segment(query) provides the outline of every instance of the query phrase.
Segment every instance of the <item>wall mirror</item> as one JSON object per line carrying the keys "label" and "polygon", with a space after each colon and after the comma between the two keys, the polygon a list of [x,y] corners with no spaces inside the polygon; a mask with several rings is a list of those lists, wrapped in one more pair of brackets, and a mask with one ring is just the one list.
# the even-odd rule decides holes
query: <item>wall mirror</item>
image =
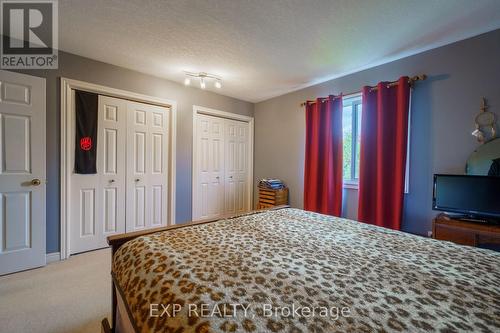
{"label": "wall mirror", "polygon": [[495,159],[500,165],[500,138],[496,138],[478,147],[469,157],[467,161],[466,170],[467,175],[487,175]]}

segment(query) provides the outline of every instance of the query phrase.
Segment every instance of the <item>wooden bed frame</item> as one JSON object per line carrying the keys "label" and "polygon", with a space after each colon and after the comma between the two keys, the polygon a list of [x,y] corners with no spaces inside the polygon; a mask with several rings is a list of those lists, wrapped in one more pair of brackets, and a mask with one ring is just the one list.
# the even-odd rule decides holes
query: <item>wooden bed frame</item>
{"label": "wooden bed frame", "polygon": [[[138,237],[164,231],[172,230],[185,227],[204,224],[221,220],[234,218],[264,211],[277,210],[291,207],[288,205],[282,205],[274,207],[252,211],[245,213],[235,215],[231,214],[224,215],[216,219],[206,219],[204,220],[187,222],[182,224],[177,224],[169,226],[154,228],[128,233],[117,234],[107,237],[107,242],[110,246],[112,255],[111,259],[120,247],[127,242]],[[117,299],[114,276],[113,275],[111,280],[112,298],[112,320],[113,326],[111,326],[107,318],[104,318],[101,322],[101,333],[114,333],[116,325],[115,321],[117,312]]]}

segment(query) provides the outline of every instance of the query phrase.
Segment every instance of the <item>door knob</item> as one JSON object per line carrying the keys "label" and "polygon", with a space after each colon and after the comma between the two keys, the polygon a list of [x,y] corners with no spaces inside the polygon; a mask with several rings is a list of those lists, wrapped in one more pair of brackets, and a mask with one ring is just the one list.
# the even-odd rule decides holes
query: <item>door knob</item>
{"label": "door knob", "polygon": [[113,183],[116,181],[113,179],[111,179],[110,178],[109,183]]}
{"label": "door knob", "polygon": [[33,186],[37,186],[41,185],[41,180],[39,179],[35,179],[31,180],[31,185]]}
{"label": "door knob", "polygon": [[135,182],[139,182],[140,180],[141,179],[137,178],[136,177]]}

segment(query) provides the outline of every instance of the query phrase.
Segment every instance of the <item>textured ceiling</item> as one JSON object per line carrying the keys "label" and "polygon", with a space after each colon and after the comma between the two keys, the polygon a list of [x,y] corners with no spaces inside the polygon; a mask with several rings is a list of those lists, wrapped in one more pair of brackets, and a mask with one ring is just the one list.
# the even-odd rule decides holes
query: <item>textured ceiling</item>
{"label": "textured ceiling", "polygon": [[[500,0],[252,0],[193,0],[189,1],[141,0],[59,0],[60,49],[68,52],[180,82],[184,79],[183,71],[203,71],[222,76],[224,85],[217,93],[253,102],[260,101],[353,72],[496,29],[500,27]],[[216,90],[210,85],[209,90]]]}

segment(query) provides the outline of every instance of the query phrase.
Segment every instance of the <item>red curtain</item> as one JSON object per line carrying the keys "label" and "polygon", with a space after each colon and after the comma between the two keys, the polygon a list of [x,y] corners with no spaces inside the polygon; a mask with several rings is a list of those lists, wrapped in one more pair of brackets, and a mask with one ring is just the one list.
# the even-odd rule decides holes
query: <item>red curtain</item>
{"label": "red curtain", "polygon": [[341,215],[342,201],[342,96],[330,96],[325,100],[318,99],[315,103],[308,103],[306,106],[306,141],[304,187],[304,209],[325,214],[339,216]]}
{"label": "red curtain", "polygon": [[403,207],[406,163],[410,88],[407,77],[400,77],[397,85],[389,86],[386,82],[382,82],[377,85],[377,90],[372,90],[368,87],[363,87],[362,101],[363,109],[361,130],[358,220],[368,223],[399,230],[401,226]]}

